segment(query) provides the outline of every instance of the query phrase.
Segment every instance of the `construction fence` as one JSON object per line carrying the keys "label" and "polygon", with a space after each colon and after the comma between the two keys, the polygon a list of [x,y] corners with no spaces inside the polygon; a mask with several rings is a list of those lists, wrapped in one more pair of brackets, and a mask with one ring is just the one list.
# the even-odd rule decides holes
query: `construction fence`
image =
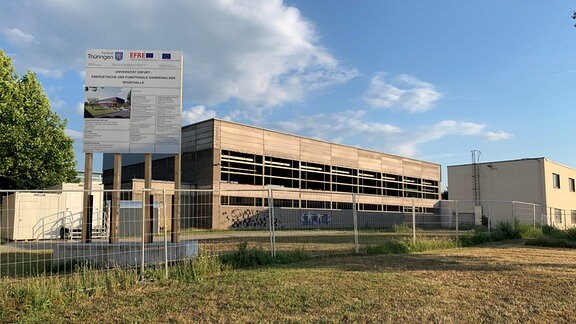
{"label": "construction fence", "polygon": [[[313,200],[300,200],[301,192],[272,188],[260,190],[215,191],[211,190],[91,190],[89,207],[83,205],[84,190],[22,191],[0,191],[1,200],[0,229],[0,278],[8,278],[68,274],[81,264],[100,269],[127,267],[139,268],[143,271],[148,267],[165,267],[167,275],[171,264],[203,255],[221,255],[235,251],[244,242],[251,248],[259,248],[275,255],[280,252],[300,250],[312,256],[359,253],[368,245],[380,244],[391,239],[411,240],[418,237],[454,239],[476,226],[486,226],[489,230],[499,222],[512,222],[516,219],[525,224],[539,225],[571,226],[576,223],[574,213],[527,203],[486,201],[478,203],[470,201],[439,201],[431,206],[419,198],[405,198],[402,206],[390,206],[364,203],[375,197],[353,194],[333,194]],[[112,199],[114,194],[119,195],[117,200]]]}

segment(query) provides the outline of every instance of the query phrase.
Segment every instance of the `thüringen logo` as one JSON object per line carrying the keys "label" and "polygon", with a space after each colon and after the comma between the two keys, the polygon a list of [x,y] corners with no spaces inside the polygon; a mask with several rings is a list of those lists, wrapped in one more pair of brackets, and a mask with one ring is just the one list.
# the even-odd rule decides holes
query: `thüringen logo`
{"label": "th\u00fcringen logo", "polygon": [[115,60],[118,61],[122,61],[123,59],[123,52],[115,52]]}
{"label": "th\u00fcringen logo", "polygon": [[88,59],[102,60],[105,61],[109,60],[114,59],[114,56],[112,55],[96,54],[92,54],[88,53]]}

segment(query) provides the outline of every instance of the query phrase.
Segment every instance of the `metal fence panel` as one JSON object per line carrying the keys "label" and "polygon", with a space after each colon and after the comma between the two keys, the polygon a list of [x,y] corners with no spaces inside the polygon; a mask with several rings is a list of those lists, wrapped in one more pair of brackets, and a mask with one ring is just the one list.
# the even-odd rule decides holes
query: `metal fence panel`
{"label": "metal fence panel", "polygon": [[[169,190],[92,190],[93,204],[88,210],[83,210],[83,190],[0,191],[0,237],[0,278],[68,274],[82,265],[104,270],[116,267],[132,267],[145,271],[147,267],[164,267],[167,273],[169,264],[203,255],[216,256],[237,251],[240,246],[261,249],[273,255],[284,252],[300,251],[312,255],[324,255],[357,253],[369,245],[381,244],[393,239],[410,240],[422,237],[431,238],[454,239],[477,226],[483,226],[490,230],[500,222],[518,222],[535,226],[549,225],[564,229],[576,225],[576,212],[520,202],[502,201],[438,201],[433,207],[418,198],[397,198],[402,204],[401,208],[386,207],[379,196],[348,193],[331,193],[270,187],[265,189],[227,190],[220,191],[195,189]],[[87,215],[89,234],[82,235],[84,215]],[[179,210],[177,222],[172,221]]]}

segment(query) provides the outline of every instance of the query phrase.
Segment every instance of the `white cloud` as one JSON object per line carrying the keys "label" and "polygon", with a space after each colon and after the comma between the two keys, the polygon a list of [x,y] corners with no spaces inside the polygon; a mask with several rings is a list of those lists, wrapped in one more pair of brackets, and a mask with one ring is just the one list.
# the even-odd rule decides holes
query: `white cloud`
{"label": "white cloud", "polygon": [[202,105],[198,105],[187,109],[184,109],[182,113],[182,119],[184,124],[190,124],[208,119],[216,117],[216,113],[214,110],[206,109],[206,107]]}
{"label": "white cloud", "polygon": [[22,46],[28,45],[33,43],[35,39],[33,35],[26,33],[19,29],[20,28],[4,28],[3,30],[3,34],[10,43],[15,45]]}
{"label": "white cloud", "polygon": [[459,122],[451,120],[445,120],[432,125],[428,125],[422,126],[415,130],[407,131],[403,132],[400,137],[390,139],[386,144],[386,147],[392,152],[400,155],[411,156],[415,156],[417,153],[418,145],[433,141],[438,140],[447,136],[475,136],[480,135],[485,127],[485,124],[480,124],[468,122]]}
{"label": "white cloud", "polygon": [[58,69],[49,69],[37,67],[31,67],[30,70],[44,76],[56,79],[60,79],[63,75],[64,73],[62,70]]}
{"label": "white cloud", "polygon": [[219,0],[207,1],[201,0],[131,1],[101,0],[36,0],[33,6],[24,1],[15,1],[0,5],[0,29],[15,25],[24,27],[35,36],[34,51],[20,51],[16,61],[22,67],[36,66],[38,73],[72,69],[79,71],[84,68],[85,49],[89,48],[180,49],[185,54],[184,93],[185,100],[210,105],[235,100],[242,106],[272,107],[288,102],[303,100],[308,93],[346,82],[357,75],[357,71],[343,66],[331,53],[319,43],[319,38],[313,25],[302,16],[299,10],[279,0],[247,0],[241,1]]}
{"label": "white cloud", "polygon": [[72,129],[65,129],[65,134],[74,139],[76,143],[77,142],[81,142],[83,139],[83,134],[81,131],[77,131]]}
{"label": "white cloud", "polygon": [[489,141],[499,141],[511,139],[514,136],[511,134],[503,131],[499,131],[495,132],[491,131],[485,134],[485,138]]}
{"label": "white cloud", "polygon": [[413,113],[418,112],[423,112],[433,108],[436,101],[442,98],[442,94],[438,92],[433,84],[421,81],[414,77],[409,75],[399,75],[395,77],[387,79],[385,73],[377,73],[371,80],[370,85],[363,97],[364,101],[374,108],[381,108],[403,110]]}
{"label": "white cloud", "polygon": [[337,142],[342,142],[354,138],[360,137],[364,139],[376,139],[391,134],[399,133],[403,130],[395,126],[389,124],[366,121],[363,118],[366,112],[359,110],[357,111],[346,111],[333,114],[320,114],[308,116],[303,116],[297,120],[280,122],[276,124],[281,130],[291,133],[301,134],[312,137]]}
{"label": "white cloud", "polygon": [[425,143],[442,139],[447,136],[476,136],[481,135],[485,125],[481,124],[448,120],[442,121],[435,124],[422,126],[415,129],[404,129],[393,125],[371,121],[367,121],[366,111],[345,111],[330,115],[322,114],[303,116],[298,119],[291,121],[278,122],[275,126],[283,131],[335,142],[342,142],[351,145],[356,145],[361,143],[364,148],[370,148],[403,156],[415,156],[418,151],[418,146]]}
{"label": "white cloud", "polygon": [[54,109],[59,109],[64,107],[66,103],[66,102],[59,97],[53,97],[55,98],[50,98],[51,108]]}

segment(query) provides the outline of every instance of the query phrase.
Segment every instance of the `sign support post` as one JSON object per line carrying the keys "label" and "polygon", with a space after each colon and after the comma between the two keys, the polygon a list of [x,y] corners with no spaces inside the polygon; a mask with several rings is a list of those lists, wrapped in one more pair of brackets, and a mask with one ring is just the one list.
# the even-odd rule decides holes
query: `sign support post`
{"label": "sign support post", "polygon": [[176,154],[174,157],[174,190],[172,212],[173,216],[171,226],[171,242],[176,243],[180,242],[180,236],[179,238],[180,230],[180,205],[181,199],[180,195],[181,183],[181,154]]}
{"label": "sign support post", "polygon": [[[84,182],[83,203],[83,207],[82,230],[81,239],[83,243],[90,243],[91,239],[89,231],[91,230],[89,226],[91,222],[90,219],[92,215],[88,215],[91,210],[90,205],[90,199],[92,187],[92,163],[93,157],[92,153],[85,153],[85,161]],[[72,227],[70,230],[70,236],[72,231]]]}
{"label": "sign support post", "polygon": [[118,243],[119,229],[119,217],[120,201],[121,177],[122,161],[122,157],[121,153],[114,153],[114,166],[112,200],[110,219],[110,230],[109,243],[111,244]]}

